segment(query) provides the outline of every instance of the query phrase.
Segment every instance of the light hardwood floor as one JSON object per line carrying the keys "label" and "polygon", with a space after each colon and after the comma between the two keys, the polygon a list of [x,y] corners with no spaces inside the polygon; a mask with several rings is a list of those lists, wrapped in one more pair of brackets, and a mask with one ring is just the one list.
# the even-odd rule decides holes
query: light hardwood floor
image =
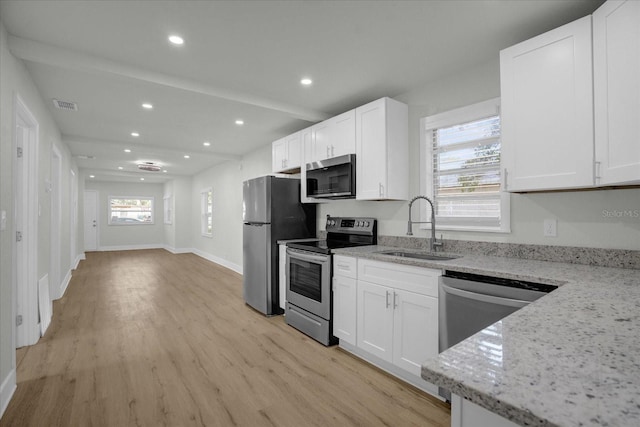
{"label": "light hardwood floor", "polygon": [[286,324],[282,316],[268,318],[246,306],[242,299],[242,276],[192,254],[173,255],[163,250],[139,251],[89,253],[74,274],[65,296],[54,303],[54,317],[48,331],[37,345],[18,350],[18,388],[2,419],[0,426],[373,426],[448,426],[450,421],[448,405],[399,381],[336,347],[326,348]]}

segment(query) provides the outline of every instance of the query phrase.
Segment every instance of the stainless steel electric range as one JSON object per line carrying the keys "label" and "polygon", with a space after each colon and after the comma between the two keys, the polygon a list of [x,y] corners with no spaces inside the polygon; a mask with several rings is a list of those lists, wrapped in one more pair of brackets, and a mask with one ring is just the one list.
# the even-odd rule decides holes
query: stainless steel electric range
{"label": "stainless steel electric range", "polygon": [[377,221],[373,218],[351,217],[333,217],[327,216],[326,227],[326,240],[288,243],[286,264],[287,272],[287,301],[285,312],[287,323],[325,345],[332,345],[337,343],[337,339],[333,336],[332,313],[332,249],[377,244]]}

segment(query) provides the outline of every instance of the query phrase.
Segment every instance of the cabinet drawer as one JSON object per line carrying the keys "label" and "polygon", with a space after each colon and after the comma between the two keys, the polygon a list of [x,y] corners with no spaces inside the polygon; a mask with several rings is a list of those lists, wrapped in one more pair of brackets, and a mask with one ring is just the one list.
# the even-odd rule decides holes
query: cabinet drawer
{"label": "cabinet drawer", "polygon": [[358,266],[358,280],[379,284],[420,294],[434,297],[438,297],[438,278],[443,272],[438,269],[432,269],[378,261],[366,259],[360,259],[357,264]]}
{"label": "cabinet drawer", "polygon": [[357,278],[357,259],[352,257],[338,255],[334,255],[333,260],[333,274],[355,279]]}

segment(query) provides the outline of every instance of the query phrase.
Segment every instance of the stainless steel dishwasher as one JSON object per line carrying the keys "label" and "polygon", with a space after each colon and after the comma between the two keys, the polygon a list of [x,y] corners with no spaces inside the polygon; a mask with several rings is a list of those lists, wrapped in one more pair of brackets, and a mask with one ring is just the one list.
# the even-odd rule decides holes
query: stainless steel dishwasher
{"label": "stainless steel dishwasher", "polygon": [[439,351],[442,352],[470,336],[554,290],[557,286],[517,280],[450,271],[445,271],[444,275],[440,277],[439,284]]}
{"label": "stainless steel dishwasher", "polygon": [[[444,275],[439,278],[439,352],[442,352],[474,334],[532,302],[557,288],[557,286],[532,282],[450,271],[445,271]],[[446,399],[450,401],[450,393],[441,387],[438,393]]]}

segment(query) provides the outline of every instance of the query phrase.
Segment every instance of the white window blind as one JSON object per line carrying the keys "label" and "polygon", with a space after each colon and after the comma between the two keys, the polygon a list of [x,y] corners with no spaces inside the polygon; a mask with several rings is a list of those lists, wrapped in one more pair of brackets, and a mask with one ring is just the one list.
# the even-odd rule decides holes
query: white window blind
{"label": "white window blind", "polygon": [[424,124],[426,155],[430,158],[424,163],[428,169],[425,174],[428,194],[435,202],[437,228],[463,228],[494,231],[508,231],[508,194],[501,191],[501,177],[500,154],[501,145],[500,116],[495,102],[488,104],[484,103],[425,119]]}
{"label": "white window blind", "polygon": [[213,203],[213,199],[212,188],[201,191],[201,232],[203,236],[210,237],[212,236],[212,219]]}

